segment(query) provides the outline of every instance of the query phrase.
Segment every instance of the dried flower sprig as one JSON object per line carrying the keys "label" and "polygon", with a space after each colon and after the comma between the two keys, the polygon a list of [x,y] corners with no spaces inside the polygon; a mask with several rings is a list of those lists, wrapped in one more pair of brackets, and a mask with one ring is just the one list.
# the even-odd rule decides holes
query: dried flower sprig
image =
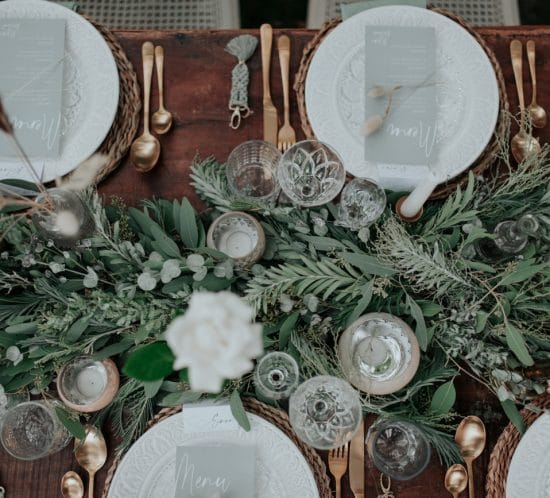
{"label": "dried flower sprig", "polygon": [[408,88],[417,89],[435,85],[437,82],[429,82],[430,76],[429,78],[417,85],[396,85],[392,88],[388,89],[381,85],[375,85],[371,87],[367,93],[368,98],[375,98],[387,97],[387,104],[383,114],[376,114],[367,119],[361,128],[360,133],[364,136],[368,136],[381,129],[392,108],[395,93],[401,89]]}

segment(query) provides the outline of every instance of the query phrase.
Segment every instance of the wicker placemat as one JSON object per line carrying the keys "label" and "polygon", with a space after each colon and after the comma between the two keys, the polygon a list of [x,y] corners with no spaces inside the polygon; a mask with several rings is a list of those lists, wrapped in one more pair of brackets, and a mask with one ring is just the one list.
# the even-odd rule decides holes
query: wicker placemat
{"label": "wicker placemat", "polygon": [[[247,398],[243,400],[246,410],[259,416],[276,426],[296,445],[307,461],[314,475],[318,488],[320,498],[332,498],[329,478],[327,474],[325,465],[317,453],[311,448],[299,439],[291,428],[287,414],[282,411],[260,402],[253,398]],[[181,407],[175,407],[162,409],[148,424],[148,429],[161,421],[181,411]],[[117,458],[109,469],[102,495],[102,498],[106,498],[114,475],[119,464],[120,458]]]}
{"label": "wicker placemat", "polygon": [[[299,69],[296,75],[293,87],[296,93],[302,129],[309,139],[316,138],[307,116],[305,100],[305,84],[309,66],[317,49],[326,36],[342,21],[339,17],[324,24],[308,45],[304,49]],[[508,110],[509,106],[504,77],[500,65],[493,52],[487,45],[484,40],[464,19],[441,8],[430,7],[433,11],[446,16],[467,30],[476,40],[487,54],[494,68],[498,83],[500,99],[500,113],[495,132],[497,136],[505,131],[506,123],[502,115],[502,110]],[[477,175],[486,170],[494,161],[499,145],[495,136],[474,164],[464,173],[439,186],[434,192],[430,198],[435,199],[445,198],[455,190],[457,185],[463,185],[467,182],[468,171],[472,171]]]}
{"label": "wicker placemat", "polygon": [[[506,484],[509,468],[514,453],[520,441],[522,436],[512,423],[509,423],[499,438],[491,454],[486,481],[486,498],[503,498],[506,494]],[[521,414],[527,427],[533,424],[542,413],[536,413],[528,409],[523,409]],[[543,409],[550,409],[550,394],[545,394],[535,399],[533,404]]]}
{"label": "wicker placemat", "polygon": [[135,71],[120,44],[110,30],[92,20],[88,19],[102,35],[112,52],[117,66],[120,84],[120,90],[118,108],[114,121],[109,132],[97,151],[109,156],[109,161],[99,172],[95,180],[96,184],[101,181],[119,165],[120,161],[127,153],[138,129],[141,108],[140,89]]}

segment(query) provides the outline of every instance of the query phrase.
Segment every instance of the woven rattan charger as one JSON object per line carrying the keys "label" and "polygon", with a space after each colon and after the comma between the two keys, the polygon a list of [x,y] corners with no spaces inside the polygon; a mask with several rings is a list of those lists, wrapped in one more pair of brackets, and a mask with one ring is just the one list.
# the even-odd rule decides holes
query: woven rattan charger
{"label": "woven rattan charger", "polygon": [[[511,461],[514,453],[520,441],[522,436],[512,423],[509,423],[499,438],[491,454],[486,483],[486,498],[504,498],[506,495],[506,482]],[[537,413],[529,409],[525,409],[520,412],[527,428],[533,424],[542,413],[541,411]],[[547,393],[534,400],[533,404],[542,409],[550,409],[550,394]]]}
{"label": "woven rattan charger", "polygon": [[[506,126],[506,122],[502,114],[503,109],[507,111],[509,107],[504,78],[500,65],[493,52],[487,45],[482,37],[462,18],[443,9],[430,7],[430,9],[451,19],[469,32],[483,48],[492,64],[497,78],[500,101],[500,113],[495,132],[495,136],[474,164],[464,173],[439,186],[434,192],[430,198],[435,199],[445,198],[453,192],[458,185],[463,186],[467,181],[469,170],[478,176],[493,164],[499,147],[497,137],[504,133]],[[309,67],[317,49],[326,36],[342,22],[339,17],[324,24],[308,45],[304,49],[299,69],[295,78],[294,89],[296,94],[302,129],[308,139],[315,139],[315,134],[308,120],[305,100],[305,84]]]}
{"label": "woven rattan charger", "polygon": [[141,108],[140,89],[135,71],[120,44],[112,33],[106,28],[89,19],[88,19],[104,38],[114,57],[118,72],[120,85],[118,108],[114,121],[106,137],[96,152],[108,155],[109,160],[98,173],[95,179],[95,183],[99,183],[119,165],[121,159],[125,156],[129,149],[138,129]]}
{"label": "woven rattan charger", "polygon": [[[282,431],[298,448],[308,463],[313,473],[318,489],[320,498],[332,498],[330,487],[330,482],[327,474],[325,465],[317,453],[298,438],[292,429],[287,415],[282,411],[267,405],[258,401],[253,398],[247,398],[243,400],[246,410],[261,417],[274,425]],[[180,407],[162,409],[148,424],[148,429],[169,417],[178,413],[183,409]],[[106,498],[108,494],[109,488],[121,458],[117,458],[113,463],[108,472],[102,496],[102,498]]]}

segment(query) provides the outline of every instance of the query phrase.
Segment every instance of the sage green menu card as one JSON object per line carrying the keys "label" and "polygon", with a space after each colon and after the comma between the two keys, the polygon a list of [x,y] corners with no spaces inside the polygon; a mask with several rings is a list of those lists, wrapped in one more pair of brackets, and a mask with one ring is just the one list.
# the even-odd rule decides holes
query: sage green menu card
{"label": "sage green menu card", "polygon": [[375,163],[428,166],[433,163],[437,153],[436,132],[437,102],[435,60],[435,29],[430,27],[386,26],[368,26],[366,30],[365,77],[366,85],[365,128],[371,130],[365,139],[365,160]]}
{"label": "sage green menu card", "polygon": [[[65,20],[57,19],[2,19],[0,23],[0,96],[13,127],[15,134],[29,157],[49,159],[59,157],[62,119],[63,64],[65,49]],[[15,157],[15,153],[4,135],[0,133],[0,157]]]}
{"label": "sage green menu card", "polygon": [[218,496],[225,498],[255,498],[255,446],[225,444],[219,445],[181,446],[177,447],[176,460],[176,490],[174,498],[211,498]]}

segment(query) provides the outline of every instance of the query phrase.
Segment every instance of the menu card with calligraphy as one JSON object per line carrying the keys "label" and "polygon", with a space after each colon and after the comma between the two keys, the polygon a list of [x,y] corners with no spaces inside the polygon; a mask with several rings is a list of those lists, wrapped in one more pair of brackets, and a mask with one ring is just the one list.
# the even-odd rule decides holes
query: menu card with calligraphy
{"label": "menu card with calligraphy", "polygon": [[176,489],[175,498],[211,498],[215,497],[232,498],[254,498],[255,482],[255,448],[252,446],[224,445],[181,446],[177,448],[176,461]]}
{"label": "menu card with calligraphy", "polygon": [[[49,159],[59,157],[62,120],[63,63],[65,48],[65,21],[54,19],[14,19],[0,19],[0,95],[16,135],[29,157]],[[0,133],[0,157],[14,157],[15,153],[5,137]]]}
{"label": "menu card with calligraphy", "polygon": [[369,26],[366,30],[366,119],[366,123],[378,123],[378,128],[368,134],[365,139],[365,160],[377,163],[430,166],[437,152],[436,135],[436,120],[437,112],[435,70],[435,29],[428,27],[377,26]]}

